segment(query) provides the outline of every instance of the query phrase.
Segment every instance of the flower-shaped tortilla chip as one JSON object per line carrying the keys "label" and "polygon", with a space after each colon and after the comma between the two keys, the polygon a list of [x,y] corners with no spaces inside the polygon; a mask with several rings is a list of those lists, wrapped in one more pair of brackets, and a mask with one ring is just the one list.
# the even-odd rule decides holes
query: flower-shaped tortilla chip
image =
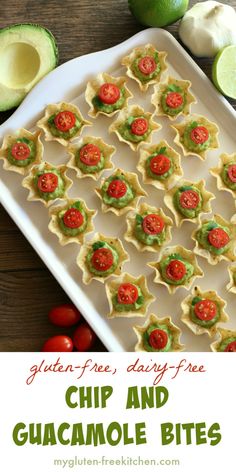
{"label": "flower-shaped tortilla chip", "polygon": [[[149,291],[147,285],[145,276],[134,277],[128,273],[124,273],[120,278],[107,283],[105,287],[108,300],[109,304],[110,312],[107,316],[108,318],[121,317],[127,317],[125,318],[140,316],[145,316],[148,310],[149,305],[156,299]],[[128,297],[134,300],[131,304],[123,303],[120,302],[117,297],[118,295],[118,290],[121,285],[123,289],[121,296]],[[132,289],[133,284],[136,289],[133,296]],[[122,311],[122,304],[124,308]],[[133,291],[134,293],[134,286]]]}
{"label": "flower-shaped tortilla chip", "polygon": [[[111,117],[122,109],[128,106],[128,100],[134,96],[126,86],[127,78],[125,77],[113,77],[106,73],[100,73],[95,79],[88,82],[85,93],[85,98],[90,107],[88,114],[95,119],[99,114],[105,115]],[[120,96],[117,101],[113,104],[108,104],[102,103],[98,97],[98,93],[101,86],[106,83],[113,84],[119,88],[120,92]],[[98,109],[96,106],[96,100],[99,100],[100,107]]]}
{"label": "flower-shaped tortilla chip", "polygon": [[[107,178],[102,180],[100,188],[96,188],[95,191],[99,197],[102,201],[102,212],[105,213],[110,211],[114,213],[118,216],[122,215],[126,213],[131,209],[135,209],[139,200],[143,196],[147,196],[146,192],[143,189],[140,185],[136,173],[126,172],[121,169],[117,169],[112,175]],[[110,186],[111,182],[116,180],[121,181],[125,183],[127,189],[124,195],[120,198],[117,196],[113,197],[107,194],[107,191]],[[106,201],[104,201],[104,194],[106,198]],[[106,191],[102,189],[106,187]],[[116,189],[114,189],[114,190],[116,194]],[[119,205],[123,205],[120,208]],[[127,200],[128,196],[130,198]],[[116,204],[118,206],[113,206]]]}
{"label": "flower-shaped tortilla chip", "polygon": [[[148,318],[143,326],[134,326],[133,328],[137,336],[138,340],[137,344],[135,346],[135,351],[146,352],[176,352],[184,350],[184,345],[180,344],[181,330],[171,321],[171,317],[159,318],[154,314],[150,314]],[[158,337],[158,332],[156,337],[157,341],[157,348],[159,342],[161,346],[166,342],[167,342],[166,346],[162,348],[156,349],[149,344],[150,334],[148,331],[153,325],[153,332],[155,329],[159,330],[159,340]],[[165,342],[162,335],[164,330],[168,336],[165,335]]]}
{"label": "flower-shaped tortilla chip", "polygon": [[[173,186],[183,175],[183,171],[181,165],[180,156],[164,139],[157,144],[149,146],[142,147],[140,151],[140,158],[137,166],[137,170],[142,173],[144,183],[152,185],[159,189],[167,190]],[[163,157],[159,159],[158,174],[153,174],[150,168],[150,163],[151,159],[158,155],[165,156],[166,165],[163,161]],[[165,172],[165,168],[167,169]]]}
{"label": "flower-shaped tortilla chip", "polygon": [[[215,335],[217,331],[218,324],[222,322],[227,322],[229,319],[228,315],[225,313],[224,309],[227,304],[222,298],[218,296],[216,292],[212,290],[204,292],[201,291],[200,287],[196,286],[193,290],[191,295],[189,295],[183,300],[181,304],[182,312],[181,319],[190,329],[194,334],[199,335],[206,333],[211,337]],[[199,307],[199,312],[198,317],[194,310],[194,306]],[[204,312],[204,302],[201,306],[201,301],[206,300],[205,304],[207,305]]]}
{"label": "flower-shaped tortilla chip", "polygon": [[[83,279],[84,284],[90,284],[91,280],[97,280],[104,284],[106,279],[110,276],[118,276],[121,274],[122,268],[124,262],[129,261],[129,256],[125,250],[122,243],[118,238],[106,237],[100,233],[96,233],[93,239],[87,243],[82,246],[79,253],[77,257],[77,264],[81,269],[83,273]],[[110,251],[115,250],[112,259],[112,265],[108,268],[113,270],[108,273],[107,274],[108,270],[104,270],[99,273],[96,270],[92,273],[89,266],[91,259],[93,253],[99,249],[105,248],[104,247]],[[101,262],[104,268],[106,261],[107,254],[102,253],[101,256]],[[105,246],[102,244],[105,243]],[[110,254],[107,255],[110,257]]]}
{"label": "flower-shaped tortilla chip", "polygon": [[[68,152],[71,157],[67,164],[68,168],[75,170],[78,178],[84,178],[89,177],[94,180],[98,180],[104,170],[115,168],[111,160],[112,155],[116,152],[116,147],[106,144],[101,138],[89,136],[84,136],[76,145],[72,146],[68,146]],[[96,153],[96,147],[95,149],[95,156],[93,155],[91,150],[92,146],[98,147],[100,152],[99,160],[97,160]],[[83,163],[80,159],[80,149],[87,149],[87,155],[83,156]],[[90,148],[85,146],[92,145]]]}
{"label": "flower-shaped tortilla chip", "polygon": [[[166,286],[170,294],[174,294],[179,287],[183,287],[187,289],[190,289],[196,277],[203,277],[203,272],[198,265],[196,257],[192,251],[188,250],[179,245],[170,247],[165,248],[161,254],[159,260],[148,263],[148,266],[155,269],[156,275],[153,281]],[[185,272],[182,271],[183,275],[181,278],[177,278],[178,274],[179,274],[183,267],[178,267],[177,260],[184,264],[185,268]],[[169,271],[170,273],[167,279],[166,269],[170,263],[174,265]],[[166,281],[163,277],[163,274],[166,274]],[[176,274],[176,278],[174,278],[175,273]],[[169,277],[172,276],[171,280]]]}
{"label": "flower-shaped tortilla chip", "polygon": [[[32,168],[30,173],[23,179],[22,184],[23,187],[29,190],[29,193],[27,199],[29,201],[41,201],[47,208],[51,205],[57,200],[61,200],[67,198],[67,192],[72,185],[72,180],[67,177],[65,173],[67,169],[66,165],[56,166],[44,161],[39,165]],[[46,192],[45,190],[40,194],[35,180],[38,174],[40,175],[44,173],[45,171],[51,175],[51,173],[56,173],[57,179],[57,186],[53,192]],[[58,188],[60,185],[63,187],[59,193]],[[41,197],[45,194],[45,198]]]}
{"label": "flower-shaped tortilla chip", "polygon": [[[211,200],[215,198],[213,194],[209,192],[205,189],[205,181],[203,180],[197,182],[193,182],[184,180],[183,181],[179,181],[177,185],[167,192],[164,198],[164,201],[166,205],[174,215],[177,227],[180,227],[184,221],[189,221],[195,223],[200,223],[201,213],[211,213],[212,210],[211,205]],[[183,206],[183,213],[179,210],[180,204],[180,197],[182,194]]]}
{"label": "flower-shaped tortilla chip", "polygon": [[236,294],[236,266],[229,266],[228,269],[229,276],[230,280],[226,287],[227,290],[235,294]]}
{"label": "flower-shaped tortilla chip", "polygon": [[[150,206],[145,203],[142,203],[135,213],[127,217],[127,230],[124,235],[124,239],[129,242],[133,244],[137,249],[137,250],[141,252],[145,251],[154,252],[160,251],[161,247],[169,243],[172,238],[171,233],[171,229],[173,225],[171,218],[167,217],[161,208],[157,208]],[[149,244],[146,244],[137,238],[135,232],[137,216],[141,216],[142,219],[149,214],[150,215],[157,215],[161,218],[164,223],[164,227],[160,233],[152,233],[149,230],[149,234],[144,234],[149,242]],[[154,243],[150,243],[153,235],[159,236],[159,241],[154,239]]]}
{"label": "flower-shaped tortilla chip", "polygon": [[[167,53],[163,51],[159,51],[151,44],[146,44],[148,45],[138,47],[132,50],[132,52],[127,56],[123,58],[121,64],[127,66],[127,75],[131,78],[138,82],[140,88],[143,92],[147,91],[149,85],[157,83],[161,80],[162,74],[166,71],[167,67],[165,60],[167,55]],[[145,56],[147,59],[142,60]],[[152,73],[146,73],[150,71]]]}
{"label": "flower-shaped tortilla chip", "polygon": [[[142,144],[146,143],[151,142],[152,134],[155,130],[160,130],[162,126],[152,120],[152,114],[143,110],[140,106],[134,105],[129,107],[122,110],[119,114],[117,119],[110,125],[109,129],[109,133],[115,133],[120,141],[128,144],[133,151],[136,151]],[[132,122],[138,118],[142,118],[148,122],[148,129],[145,133],[140,135],[136,135],[131,132],[131,128]]]}
{"label": "flower-shaped tortilla chip", "polygon": [[[219,130],[218,126],[203,116],[199,115],[191,115],[183,122],[170,126],[175,130],[176,134],[174,141],[182,150],[185,156],[192,155],[198,156],[201,160],[205,160],[207,152],[211,150],[217,149],[219,146],[218,136]],[[198,132],[194,142],[190,139],[190,128],[192,124],[193,129],[197,128]],[[186,146],[186,141],[188,141],[189,145],[194,147],[191,149]],[[199,151],[197,147],[201,145],[206,147],[203,149],[199,148]],[[189,130],[187,134],[188,128]]]}
{"label": "flower-shaped tortilla chip", "polygon": [[[74,105],[69,103],[61,102],[57,104],[49,104],[46,108],[44,116],[37,122],[37,126],[43,130],[45,134],[45,141],[57,141],[64,146],[68,146],[68,143],[80,136],[85,126],[91,126],[92,123],[84,119],[78,108]],[[64,113],[69,112],[65,115],[62,115],[61,121],[61,125],[60,129],[56,127],[55,121],[55,117],[59,115],[59,113]],[[49,119],[52,123],[50,125]],[[74,123],[73,127],[71,125]]]}
{"label": "flower-shaped tortilla chip", "polygon": [[160,116],[167,116],[171,120],[175,120],[178,116],[183,115],[190,115],[191,105],[196,102],[195,97],[190,93],[189,89],[191,86],[191,82],[187,80],[180,80],[173,77],[169,76],[165,82],[159,84],[154,87],[154,93],[151,98],[151,103],[155,106],[156,110],[155,115]]}
{"label": "flower-shaped tortilla chip", "polygon": [[222,328],[218,328],[218,340],[217,340],[211,344],[211,350],[214,352],[235,352],[236,350],[236,331],[223,329]]}
{"label": "flower-shaped tortilla chip", "polygon": [[236,198],[236,153],[230,155],[228,154],[221,154],[220,159],[219,166],[215,168],[210,169],[211,174],[217,179],[217,188],[220,190],[224,190],[232,194],[233,197]]}
{"label": "flower-shaped tortilla chip", "polygon": [[[63,205],[57,206],[52,207],[49,212],[51,218],[48,227],[51,232],[57,235],[59,242],[62,246],[66,245],[70,243],[83,244],[86,234],[90,233],[94,231],[94,226],[92,220],[95,215],[96,215],[97,211],[93,210],[89,210],[84,200],[79,198],[77,199],[68,199]],[[86,221],[85,225],[84,230],[75,235],[77,228],[74,226],[65,228],[65,231],[63,231],[64,225],[63,217],[66,212],[73,208],[78,208],[83,217],[83,221],[80,226],[83,227]]]}
{"label": "flower-shaped tortilla chip", "polygon": [[[197,229],[193,232],[191,237],[195,242],[196,244],[194,249],[194,253],[206,258],[211,265],[215,265],[222,260],[236,261],[235,251],[236,241],[236,227],[232,224],[231,224],[219,215],[216,214],[211,220],[203,220]],[[218,226],[223,227],[224,232],[223,237],[227,232],[226,237],[228,241],[227,235],[228,233],[229,242],[226,241],[227,250],[220,254],[218,250],[217,245],[213,246],[208,239],[208,235],[210,231],[214,231]],[[219,250],[221,250],[224,246],[222,242],[222,237],[220,234],[219,245]],[[205,243],[207,243],[207,247],[204,247],[199,241],[199,237],[201,240],[204,236]]]}
{"label": "flower-shaped tortilla chip", "polygon": [[[17,131],[16,134],[4,136],[3,142],[2,146],[0,150],[0,157],[3,161],[3,169],[16,172],[22,175],[27,175],[32,166],[37,165],[42,161],[44,147],[40,139],[41,132],[39,131],[32,133],[22,128]],[[15,155],[13,157],[12,150]]]}

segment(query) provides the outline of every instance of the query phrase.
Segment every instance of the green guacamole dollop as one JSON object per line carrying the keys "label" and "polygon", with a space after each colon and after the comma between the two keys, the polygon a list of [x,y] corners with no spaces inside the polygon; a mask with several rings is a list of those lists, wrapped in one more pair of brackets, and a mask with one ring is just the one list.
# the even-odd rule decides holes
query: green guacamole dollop
{"label": "green guacamole dollop", "polygon": [[[176,84],[170,84],[162,94],[161,99],[161,105],[164,113],[165,113],[171,116],[174,116],[181,112],[184,108],[186,103],[186,95],[184,91],[181,87],[174,85]],[[181,95],[183,99],[183,101],[181,105],[180,106],[176,108],[172,108],[168,106],[166,102],[167,96],[170,92],[175,92]]]}
{"label": "green guacamole dollop", "polygon": [[[57,216],[59,226],[63,234],[67,236],[74,237],[83,232],[84,232],[87,226],[88,220],[86,212],[83,205],[79,200],[71,205],[59,212]],[[63,217],[67,210],[73,208],[75,208],[80,211],[83,217],[83,221],[82,225],[78,228],[70,228],[64,224]]]}
{"label": "green guacamole dollop", "polygon": [[231,342],[235,342],[236,341],[236,337],[234,336],[227,338],[222,341],[218,349],[219,352],[224,352],[226,348]]}
{"label": "green guacamole dollop", "polygon": [[132,304],[123,304],[118,302],[118,299],[117,294],[114,295],[112,299],[113,306],[116,311],[121,312],[127,312],[136,311],[140,309],[144,302],[144,297],[140,288],[140,287],[135,285],[138,291],[138,298],[136,302]]}
{"label": "green guacamole dollop", "polygon": [[[173,159],[171,158],[166,150],[166,147],[157,147],[155,152],[150,155],[147,159],[145,163],[145,165],[147,176],[155,180],[161,181],[165,181],[167,179],[173,174],[174,170],[174,168]],[[168,171],[163,174],[160,175],[153,173],[150,167],[150,163],[153,157],[159,155],[162,154],[166,156],[170,161],[170,167]]]}
{"label": "green guacamole dollop", "polygon": [[[160,325],[156,323],[152,324],[151,324],[143,334],[143,344],[146,351],[151,352],[166,352],[171,350],[172,344],[172,339],[173,339],[172,335],[170,331],[166,325]],[[159,349],[154,349],[149,343],[149,337],[152,331],[158,329],[162,330],[166,332],[168,336],[168,340],[166,345],[163,349],[157,350]]]}
{"label": "green guacamole dollop", "polygon": [[192,151],[197,153],[202,152],[209,148],[209,147],[211,143],[211,138],[210,133],[208,140],[201,144],[196,144],[198,143],[193,142],[190,136],[191,135],[191,131],[198,126],[202,126],[197,122],[191,122],[185,128],[183,136],[181,137],[181,141],[188,150]]}
{"label": "green guacamole dollop", "polygon": [[96,110],[103,111],[103,112],[108,114],[111,113],[116,110],[120,109],[124,105],[125,99],[125,89],[123,86],[120,90],[120,98],[113,104],[106,104],[101,101],[98,95],[95,95],[92,100],[93,105]]}
{"label": "green guacamole dollop", "polygon": [[[202,195],[198,188],[194,186],[181,186],[175,193],[173,197],[173,203],[176,210],[184,216],[191,219],[197,217],[202,210],[202,203],[203,205]],[[199,202],[196,208],[191,209],[185,208],[182,207],[180,201],[181,194],[187,190],[192,190],[198,194],[199,198]]]}
{"label": "green guacamole dollop", "polygon": [[140,116],[130,116],[123,124],[119,126],[118,131],[123,138],[128,141],[135,142],[133,143],[138,143],[146,140],[151,132],[151,130],[150,126],[149,126],[145,134],[139,136],[132,133],[131,129],[131,125],[134,120],[138,118],[142,118],[146,119],[146,117],[142,115]]}
{"label": "green guacamole dollop", "polygon": [[[101,189],[103,202],[107,205],[120,209],[126,207],[135,197],[136,192],[135,191],[126,179],[122,176],[110,176],[104,183]],[[107,192],[109,185],[113,180],[121,180],[125,182],[127,190],[126,191],[125,195],[119,198],[114,198],[110,196]]]}
{"label": "green guacamole dollop", "polygon": [[[188,261],[184,259],[181,255],[177,253],[173,253],[166,257],[160,261],[160,269],[161,275],[164,281],[171,285],[180,285],[184,284],[189,281],[194,272],[194,268],[192,264]],[[169,279],[166,273],[166,270],[168,265],[171,261],[172,260],[176,260],[176,259],[181,261],[185,264],[186,270],[186,272],[184,276],[179,280],[175,280]]]}
{"label": "green guacamole dollop", "polygon": [[[24,137],[17,139],[14,144],[12,144],[9,148],[8,146],[7,158],[10,163],[11,164],[20,167],[26,167],[34,161],[36,156],[36,147],[35,142]],[[30,154],[28,158],[26,159],[21,160],[15,159],[11,152],[12,146],[16,143],[25,143],[30,149]]]}
{"label": "green guacamole dollop", "polygon": [[82,126],[82,122],[79,118],[77,114],[74,114],[76,118],[75,124],[72,128],[67,131],[64,132],[59,130],[56,126],[54,120],[57,114],[57,112],[49,117],[47,123],[50,131],[53,136],[65,139],[66,140],[73,138],[81,127]]}
{"label": "green guacamole dollop", "polygon": [[[52,200],[58,198],[63,197],[63,196],[65,192],[65,182],[60,172],[58,169],[52,168],[51,169],[47,169],[37,172],[35,176],[34,177],[34,185],[39,196],[46,201]],[[40,176],[47,173],[51,173],[55,174],[58,178],[58,183],[57,187],[54,192],[42,192],[38,187],[38,180]]]}
{"label": "green guacamole dollop", "polygon": [[225,165],[224,165],[221,173],[221,177],[225,185],[229,188],[234,191],[236,191],[236,182],[232,182],[229,177],[228,174],[228,170],[231,165],[236,165],[236,162],[234,161],[233,161],[229,163]]}
{"label": "green guacamole dollop", "polygon": [[203,299],[199,298],[201,297],[194,297],[191,303],[190,313],[190,317],[193,322],[198,325],[202,327],[209,328],[216,324],[220,317],[220,309],[219,304],[215,301],[214,301],[217,307],[217,311],[215,317],[211,320],[202,320],[197,317],[194,311],[194,306]]}
{"label": "green guacamole dollop", "polygon": [[[116,249],[111,245],[106,242],[102,241],[98,241],[93,244],[86,257],[86,264],[90,272],[95,275],[101,277],[105,277],[113,273],[116,269],[118,265],[119,261],[119,255]],[[96,270],[92,264],[91,260],[94,252],[96,250],[103,247],[111,250],[111,251],[113,255],[113,263],[111,267],[107,270],[106,271],[102,271]]]}
{"label": "green guacamole dollop", "polygon": [[[158,51],[153,54],[147,52],[142,54],[141,54],[135,59],[131,65],[131,69],[134,75],[143,83],[149,82],[150,80],[154,79],[160,74],[161,70],[161,65],[159,60]],[[140,70],[138,66],[139,60],[146,56],[150,56],[154,58],[156,65],[156,69],[151,73],[147,75],[148,74],[143,74]]]}
{"label": "green guacamole dollop", "polygon": [[215,228],[220,228],[224,230],[229,236],[230,237],[229,229],[226,227],[220,225],[213,221],[210,221],[202,225],[202,227],[198,230],[196,234],[196,238],[199,243],[203,248],[216,255],[220,255],[225,253],[228,249],[230,242],[223,247],[221,248],[217,248],[211,245],[208,239],[208,235],[211,230]]}
{"label": "green guacamole dollop", "polygon": [[143,220],[146,215],[151,214],[150,212],[146,212],[141,215],[139,214],[136,215],[135,222],[134,233],[136,238],[141,242],[146,245],[151,246],[156,243],[159,245],[163,244],[166,238],[166,232],[165,225],[162,231],[158,234],[154,235],[146,234],[143,229]]}
{"label": "green guacamole dollop", "polygon": [[81,148],[77,150],[75,157],[76,162],[76,166],[85,174],[91,174],[96,173],[100,171],[104,168],[105,163],[105,159],[103,154],[101,151],[101,154],[99,162],[98,161],[97,165],[91,166],[84,164],[80,159],[80,152]]}

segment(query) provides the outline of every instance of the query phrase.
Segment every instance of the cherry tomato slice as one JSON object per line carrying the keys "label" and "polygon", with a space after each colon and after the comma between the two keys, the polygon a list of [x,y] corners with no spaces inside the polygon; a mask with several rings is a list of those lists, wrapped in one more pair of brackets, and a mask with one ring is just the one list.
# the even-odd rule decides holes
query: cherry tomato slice
{"label": "cherry tomato slice", "polygon": [[150,215],[146,215],[143,219],[142,225],[144,233],[151,235],[155,235],[160,233],[163,231],[165,224],[162,217],[156,214],[148,214]]}
{"label": "cherry tomato slice", "polygon": [[227,173],[229,178],[231,182],[236,183],[236,164],[233,164],[228,167]]}
{"label": "cherry tomato slice", "polygon": [[92,347],[94,343],[96,338],[96,334],[94,332],[87,323],[83,322],[79,326],[75,331],[73,335],[73,342],[75,347],[78,351],[83,352],[88,351]]}
{"label": "cherry tomato slice", "polygon": [[98,94],[99,99],[104,103],[107,104],[113,104],[117,102],[119,100],[120,96],[120,89],[115,84],[111,83],[104,83],[100,88]]}
{"label": "cherry tomato slice", "polygon": [[139,296],[137,287],[133,284],[129,283],[124,283],[119,286],[117,297],[118,299],[118,303],[123,304],[133,304],[137,301],[138,297]]}
{"label": "cherry tomato slice", "polygon": [[151,346],[153,348],[157,350],[164,349],[167,344],[168,340],[168,336],[166,332],[163,330],[159,329],[155,329],[150,333],[149,338],[149,343]]}
{"label": "cherry tomato slice", "polygon": [[95,250],[92,256],[91,261],[92,264],[95,269],[99,271],[107,271],[112,266],[114,259],[113,260],[113,255],[111,250],[107,248],[100,248],[96,250]]}
{"label": "cherry tomato slice", "polygon": [[110,182],[110,183],[107,190],[107,193],[110,197],[115,198],[117,199],[122,197],[126,194],[127,190],[127,187],[124,181],[123,180],[115,179]]}
{"label": "cherry tomato slice", "polygon": [[66,227],[73,229],[79,228],[83,223],[84,222],[84,218],[82,214],[78,209],[74,208],[69,208],[65,213],[63,217],[63,222]]}
{"label": "cherry tomato slice", "polygon": [[236,341],[232,341],[234,342],[229,343],[226,347],[224,351],[225,352],[236,352]]}
{"label": "cherry tomato slice", "polygon": [[50,338],[45,342],[41,350],[43,352],[71,352],[73,349],[73,343],[71,338],[65,335],[58,335]]}
{"label": "cherry tomato slice", "polygon": [[207,299],[205,299],[196,303],[194,307],[194,312],[197,317],[201,320],[205,321],[209,321],[211,320],[216,316],[217,312],[217,306],[215,302],[211,300]]}
{"label": "cherry tomato slice", "polygon": [[64,304],[59,306],[53,307],[50,311],[48,315],[50,322],[55,325],[61,327],[69,327],[74,325],[78,323],[81,317],[81,314],[73,304]]}
{"label": "cherry tomato slice", "polygon": [[182,95],[176,92],[169,92],[166,97],[166,105],[170,108],[175,109],[179,107],[183,104],[183,99]]}
{"label": "cherry tomato slice", "polygon": [[155,71],[157,66],[157,65],[153,57],[148,55],[146,56],[141,58],[138,63],[138,67],[141,73],[145,75],[149,75]]}
{"label": "cherry tomato slice", "polygon": [[81,162],[88,166],[95,166],[100,162],[101,156],[101,152],[98,146],[97,146],[93,144],[85,144],[80,150],[79,156]]}
{"label": "cherry tomato slice", "polygon": [[180,196],[180,204],[182,208],[187,209],[195,209],[198,205],[200,200],[199,195],[196,191],[192,190],[186,190],[182,192]]}
{"label": "cherry tomato slice", "polygon": [[221,228],[215,228],[211,230],[208,235],[208,240],[212,246],[218,249],[222,248],[228,244],[230,240],[229,235]]}
{"label": "cherry tomato slice", "polygon": [[205,143],[208,139],[209,137],[209,133],[207,129],[203,126],[197,126],[191,131],[190,136],[191,140],[196,144],[201,144]]}
{"label": "cherry tomato slice", "polygon": [[157,175],[162,175],[169,171],[170,167],[171,167],[171,163],[170,159],[166,156],[162,154],[158,154],[158,155],[153,157],[150,162],[150,168],[153,173]]}
{"label": "cherry tomato slice", "polygon": [[54,121],[55,125],[57,129],[63,132],[65,132],[69,130],[74,127],[76,121],[76,117],[75,114],[70,111],[65,110],[65,111],[60,112],[55,116]]}
{"label": "cherry tomato slice", "polygon": [[26,160],[30,155],[30,148],[26,143],[22,142],[18,142],[14,144],[11,149],[11,153],[15,160]]}
{"label": "cherry tomato slice", "polygon": [[142,136],[143,135],[147,132],[148,128],[148,121],[144,118],[137,118],[132,122],[131,127],[131,132],[136,135],[138,136]]}
{"label": "cherry tomato slice", "polygon": [[47,173],[45,173],[39,176],[37,184],[40,191],[46,193],[50,193],[54,192],[58,185],[58,177],[56,174],[49,172]]}
{"label": "cherry tomato slice", "polygon": [[171,280],[175,280],[176,281],[180,280],[185,276],[186,272],[186,268],[185,264],[181,261],[177,259],[172,259],[166,268],[166,273],[167,277]]}

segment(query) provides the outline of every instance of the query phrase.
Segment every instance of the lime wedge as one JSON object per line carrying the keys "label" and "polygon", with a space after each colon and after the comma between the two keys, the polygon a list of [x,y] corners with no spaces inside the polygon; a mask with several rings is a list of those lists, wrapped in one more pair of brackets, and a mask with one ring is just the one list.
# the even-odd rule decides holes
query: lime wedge
{"label": "lime wedge", "polygon": [[226,47],[219,51],[214,60],[212,68],[212,79],[214,84],[219,90],[221,92],[228,97],[236,99],[236,45],[231,45]]}

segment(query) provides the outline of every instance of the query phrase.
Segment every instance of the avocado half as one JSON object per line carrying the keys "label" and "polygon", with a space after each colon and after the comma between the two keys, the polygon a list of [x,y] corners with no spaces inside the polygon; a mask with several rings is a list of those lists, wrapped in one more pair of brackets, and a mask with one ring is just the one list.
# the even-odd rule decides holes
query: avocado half
{"label": "avocado half", "polygon": [[1,29],[0,30],[0,111],[8,110],[19,105],[31,88],[44,76],[56,67],[58,63],[58,50],[55,38],[50,31],[40,25],[26,23],[28,24],[17,24]]}

